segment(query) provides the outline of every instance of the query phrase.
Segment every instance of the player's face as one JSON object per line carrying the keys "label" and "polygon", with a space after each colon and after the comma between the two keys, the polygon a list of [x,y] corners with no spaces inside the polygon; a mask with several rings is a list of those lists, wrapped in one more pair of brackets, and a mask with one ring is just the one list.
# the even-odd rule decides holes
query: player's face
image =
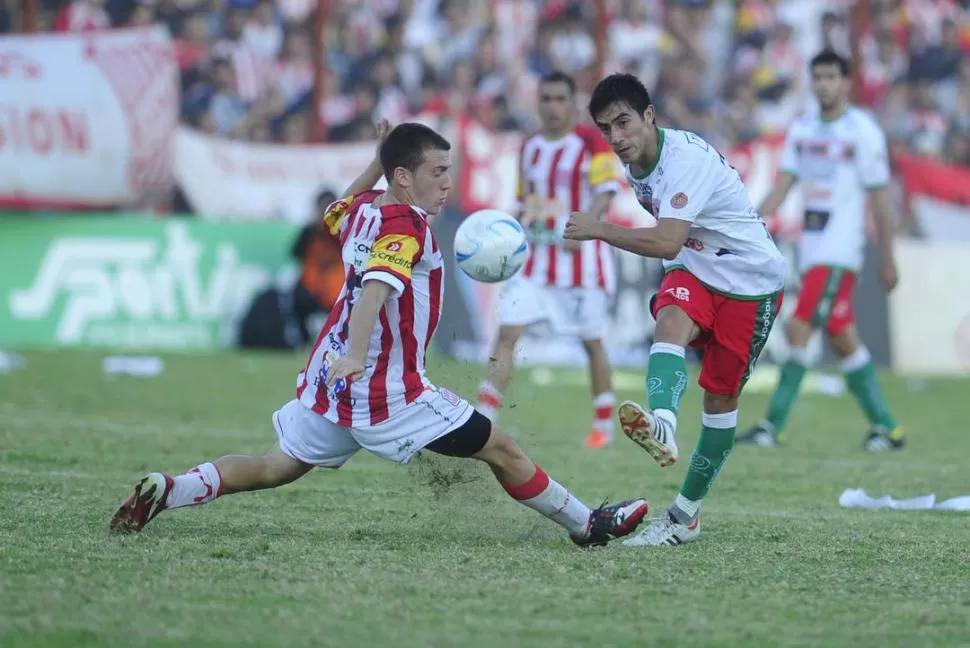
{"label": "player's face", "polygon": [[653,132],[654,110],[653,106],[648,106],[644,114],[639,114],[630,106],[622,102],[617,102],[610,105],[595,117],[596,124],[616,155],[626,164],[636,163],[644,156],[646,146]]}
{"label": "player's face", "polygon": [[568,128],[572,123],[575,110],[574,99],[566,82],[549,82],[541,84],[539,91],[539,114],[543,130],[559,131]]}
{"label": "player's face", "polygon": [[812,89],[818,100],[820,107],[824,110],[829,110],[836,107],[846,100],[848,93],[849,79],[842,75],[839,65],[831,64],[821,64],[812,67]]}
{"label": "player's face", "polygon": [[430,149],[425,152],[422,164],[417,167],[413,173],[408,173],[407,192],[413,203],[431,215],[436,215],[443,209],[451,186],[450,170],[451,164],[449,151]]}

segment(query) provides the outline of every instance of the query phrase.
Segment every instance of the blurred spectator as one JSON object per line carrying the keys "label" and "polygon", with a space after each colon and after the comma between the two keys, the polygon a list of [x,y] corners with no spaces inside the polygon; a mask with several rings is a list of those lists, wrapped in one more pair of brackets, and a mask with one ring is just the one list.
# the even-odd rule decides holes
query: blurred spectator
{"label": "blurred spectator", "polygon": [[[533,128],[536,78],[557,68],[576,74],[581,103],[600,73],[629,70],[642,78],[657,99],[661,122],[695,130],[724,147],[783,130],[794,115],[810,104],[806,60],[824,45],[848,54],[850,33],[861,30],[858,99],[880,116],[896,146],[966,165],[966,136],[970,127],[970,0],[871,0],[865,24],[856,26],[850,0],[603,0],[605,32],[597,35],[597,2],[571,0],[333,0],[320,42],[324,59],[317,105],[311,105],[315,77],[313,15],[317,0],[39,0],[38,27],[67,32],[153,24],[166,25],[174,37],[183,90],[183,121],[208,133],[260,142],[301,143],[322,134],[329,141],[350,141],[371,136],[377,117],[400,121],[420,112],[470,116],[499,131]],[[19,15],[0,11],[0,26],[18,27]]]}

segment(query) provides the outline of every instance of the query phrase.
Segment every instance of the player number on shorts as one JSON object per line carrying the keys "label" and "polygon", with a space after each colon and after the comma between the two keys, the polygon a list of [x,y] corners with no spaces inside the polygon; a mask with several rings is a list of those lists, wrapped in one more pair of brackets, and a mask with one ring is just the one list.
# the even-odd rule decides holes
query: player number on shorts
{"label": "player number on shorts", "polygon": [[580,320],[583,313],[584,299],[584,294],[579,291],[573,293],[572,297],[573,303],[573,315],[576,320]]}

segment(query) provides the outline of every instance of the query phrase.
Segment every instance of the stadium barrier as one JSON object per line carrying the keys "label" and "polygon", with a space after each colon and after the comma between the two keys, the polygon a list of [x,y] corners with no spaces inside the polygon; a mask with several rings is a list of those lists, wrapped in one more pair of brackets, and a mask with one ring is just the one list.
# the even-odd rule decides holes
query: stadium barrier
{"label": "stadium barrier", "polygon": [[199,351],[223,348],[234,344],[236,323],[257,293],[276,280],[283,280],[290,271],[289,248],[298,231],[294,225],[277,222],[223,224],[200,221],[63,215],[45,218],[5,216],[0,224],[0,348],[94,347],[139,350]]}
{"label": "stadium barrier", "polygon": [[894,370],[901,373],[941,375],[970,373],[970,243],[902,240],[897,243],[898,264],[906,271],[900,273],[899,285],[890,297],[890,324]]}

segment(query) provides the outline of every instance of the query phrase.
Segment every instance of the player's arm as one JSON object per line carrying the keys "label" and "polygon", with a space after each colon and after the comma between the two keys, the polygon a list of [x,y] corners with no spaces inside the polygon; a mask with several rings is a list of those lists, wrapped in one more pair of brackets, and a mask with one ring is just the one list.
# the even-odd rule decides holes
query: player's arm
{"label": "player's arm", "polygon": [[796,176],[789,171],[779,171],[771,191],[761,204],[757,211],[763,219],[773,214],[781,205],[785,200],[796,182]]}
{"label": "player's arm", "polygon": [[796,139],[793,129],[787,133],[782,149],[779,170],[772,188],[768,195],[762,202],[757,211],[763,219],[774,214],[787,197],[797,180],[797,165],[798,161]]}
{"label": "player's arm", "polygon": [[692,224],[710,198],[714,185],[709,175],[718,173],[717,168],[706,173],[698,173],[688,159],[680,167],[668,170],[668,181],[660,200],[657,226],[648,228],[627,228],[600,221],[595,221],[584,214],[573,214],[566,229],[565,238],[580,240],[591,238],[602,240],[613,246],[641,256],[669,259],[675,258],[687,240]]}
{"label": "player's arm", "polygon": [[411,207],[401,205],[398,214],[385,207],[383,223],[372,246],[362,277],[362,288],[359,297],[354,301],[348,326],[348,349],[346,354],[334,362],[327,374],[328,385],[333,386],[339,378],[361,375],[364,370],[371,337],[381,310],[389,299],[402,294],[410,284],[414,267],[423,254],[423,242],[426,225],[420,218],[411,213]]}
{"label": "player's arm", "polygon": [[894,289],[898,281],[894,252],[894,236],[893,219],[891,213],[889,189],[886,185],[868,190],[869,204],[872,211],[878,239],[877,243],[881,254],[881,274],[885,288],[890,291]]}
{"label": "player's arm", "polygon": [[526,195],[526,176],[524,164],[525,148],[529,138],[526,137],[521,146],[518,160],[517,171],[516,197],[512,215],[527,229],[535,218],[534,214],[528,208],[528,202],[529,196]]}
{"label": "player's arm", "polygon": [[356,364],[362,366],[366,360],[367,353],[371,337],[381,310],[395,290],[390,284],[382,281],[369,281],[363,285],[361,293],[352,310],[348,326],[349,332],[347,357]]}
{"label": "player's arm", "polygon": [[381,119],[377,125],[376,129],[378,136],[378,146],[374,157],[365,169],[351,184],[344,193],[345,196],[353,196],[362,192],[371,190],[379,181],[383,173],[380,161],[380,147],[390,130],[390,125],[388,121]]}
{"label": "player's arm", "polygon": [[612,152],[599,135],[590,135],[597,138],[594,143],[594,152],[590,160],[588,175],[589,184],[595,197],[587,212],[594,218],[601,219],[605,216],[610,203],[621,187],[617,173],[615,159]]}
{"label": "player's arm", "polygon": [[[590,133],[590,144],[593,150],[588,169],[588,182],[594,196],[593,200],[586,213],[591,217],[598,220],[604,220],[611,202],[620,188],[619,178],[616,169],[615,159],[610,148],[597,133]],[[577,251],[581,249],[581,241],[564,239],[564,248],[568,251]]]}
{"label": "player's arm", "polygon": [[881,274],[885,288],[889,291],[894,289],[898,281],[893,246],[893,221],[891,212],[889,190],[890,172],[886,137],[874,122],[867,129],[858,159],[860,180],[867,191],[876,229],[881,256]]}
{"label": "player's arm", "polygon": [[[627,228],[610,223],[591,219],[586,214],[576,213],[570,220],[565,235],[566,239],[581,240],[596,239],[604,241],[612,246],[641,256],[665,259],[674,259],[688,238],[691,222],[674,218],[661,218],[656,227],[644,228]],[[576,226],[580,218],[585,224]]]}

